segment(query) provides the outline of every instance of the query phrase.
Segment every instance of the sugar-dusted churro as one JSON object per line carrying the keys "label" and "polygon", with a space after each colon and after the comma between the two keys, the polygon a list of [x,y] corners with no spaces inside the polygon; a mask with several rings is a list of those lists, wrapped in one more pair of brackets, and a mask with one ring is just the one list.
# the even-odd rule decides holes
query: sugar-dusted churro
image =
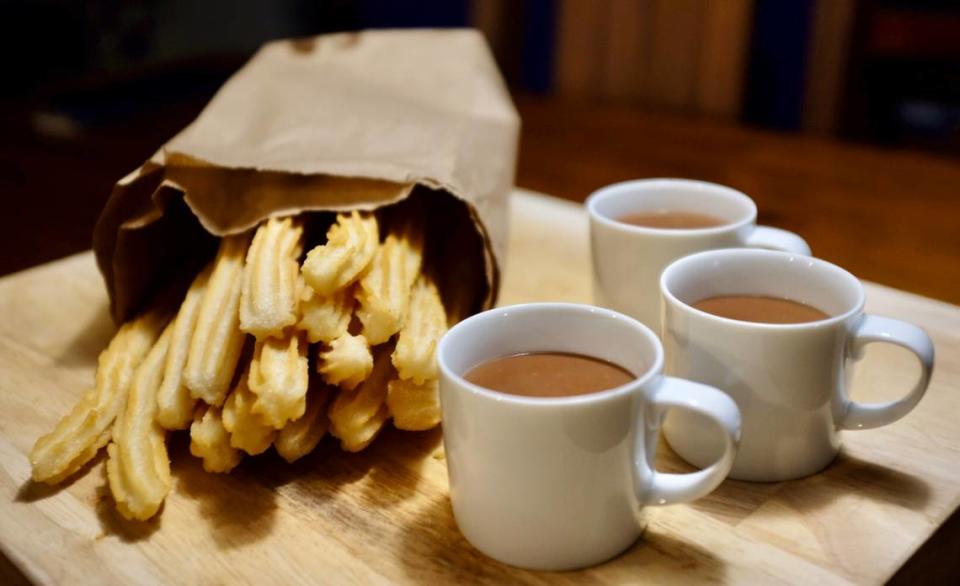
{"label": "sugar-dusted churro", "polygon": [[360,386],[353,390],[340,390],[328,412],[331,433],[340,439],[343,449],[353,452],[360,451],[371,443],[389,417],[389,410],[385,403],[388,381],[395,377],[395,372],[390,361],[391,348],[387,345],[378,349],[371,375]]}
{"label": "sugar-dusted churro", "polygon": [[107,476],[110,489],[120,513],[127,519],[147,520],[158,511],[171,487],[170,464],[165,442],[167,432],[154,420],[157,408],[156,393],[163,375],[166,356],[176,327],[171,322],[136,370],[125,407],[117,417],[113,429],[111,442],[108,446]]}
{"label": "sugar-dusted churro", "polygon": [[326,382],[348,390],[353,389],[369,376],[373,368],[373,357],[367,340],[361,335],[356,336],[346,333],[331,342],[328,349],[321,348],[318,354],[318,370]]}
{"label": "sugar-dusted churro", "polygon": [[320,296],[309,286],[303,285],[300,296],[300,307],[301,317],[297,327],[307,333],[307,338],[311,343],[324,342],[330,342],[346,333],[352,316],[355,303],[352,285],[339,290],[327,297]]}
{"label": "sugar-dusted churro", "polygon": [[248,386],[257,397],[251,409],[253,413],[259,415],[264,423],[278,429],[282,428],[286,422],[300,418],[305,410],[305,399],[308,387],[309,369],[307,353],[308,345],[300,332],[289,331],[285,338],[269,338],[256,343],[250,366]]}
{"label": "sugar-dusted churro", "polygon": [[231,446],[229,433],[223,425],[220,407],[207,406],[198,411],[190,428],[190,435],[191,439],[190,450],[191,454],[202,459],[204,471],[216,473],[224,473],[228,472],[238,465],[243,455],[241,451]]}
{"label": "sugar-dusted churro", "polygon": [[323,385],[316,388],[311,388],[308,392],[306,410],[300,418],[289,422],[278,432],[274,442],[274,446],[279,455],[288,462],[293,462],[311,452],[325,435],[329,424],[326,411],[331,396],[336,392],[336,388]]}
{"label": "sugar-dusted churro", "polygon": [[60,420],[52,432],[39,438],[30,453],[33,480],[55,484],[77,471],[87,462],[111,439],[111,428],[117,415],[124,406],[137,367],[147,354],[159,336],[168,316],[163,312],[155,310],[123,325],[99,357],[94,388],[83,395],[71,411]]}
{"label": "sugar-dusted churro", "polygon": [[257,455],[268,449],[276,436],[277,430],[265,423],[260,416],[252,412],[253,405],[257,398],[250,390],[248,384],[248,372],[244,372],[237,384],[225,401],[222,411],[222,417],[223,425],[230,434],[230,445],[251,455]]}
{"label": "sugar-dusted churro", "polygon": [[439,401],[438,380],[433,378],[419,385],[411,380],[395,379],[389,382],[386,402],[395,425],[398,429],[412,431],[420,431],[435,427],[440,421],[441,414]]}
{"label": "sugar-dusted churro", "polygon": [[371,345],[377,345],[385,342],[402,327],[404,315],[408,302],[411,288],[419,273],[422,260],[422,238],[416,233],[409,230],[390,233],[378,250],[367,272],[361,279],[357,288],[356,297],[359,303],[356,314],[363,326],[362,332]]}
{"label": "sugar-dusted churro", "polygon": [[214,263],[214,267],[200,307],[196,325],[191,340],[187,362],[183,375],[184,382],[191,392],[191,396],[212,405],[222,405],[235,371],[244,342],[245,335],[239,328],[239,307],[242,284],[243,262],[250,238],[248,234],[223,237]]}
{"label": "sugar-dusted churro", "polygon": [[206,291],[213,268],[212,262],[194,279],[188,290],[175,318],[161,382],[156,392],[157,409],[156,420],[160,425],[169,430],[186,429],[193,419],[193,413],[196,401],[183,381],[183,372],[187,359],[191,340],[197,321],[202,300]]}
{"label": "sugar-dusted churro", "polygon": [[438,376],[435,352],[440,339],[447,330],[446,312],[436,287],[427,277],[421,275],[415,284],[410,296],[410,301],[404,324],[399,334],[395,350],[392,356],[392,362],[401,379],[409,379],[420,385]]}
{"label": "sugar-dusted churro", "polygon": [[302,266],[302,273],[307,284],[320,296],[327,297],[356,280],[368,266],[374,256],[379,240],[379,230],[376,216],[355,211],[349,214],[339,214],[336,223],[328,230],[326,243],[312,249],[308,254]]}
{"label": "sugar-dusted churro", "polygon": [[303,247],[303,226],[301,220],[288,217],[283,219],[271,218],[259,226],[247,252],[243,275],[239,312],[241,329],[259,339],[271,336],[282,337],[283,329],[297,322],[299,260]]}

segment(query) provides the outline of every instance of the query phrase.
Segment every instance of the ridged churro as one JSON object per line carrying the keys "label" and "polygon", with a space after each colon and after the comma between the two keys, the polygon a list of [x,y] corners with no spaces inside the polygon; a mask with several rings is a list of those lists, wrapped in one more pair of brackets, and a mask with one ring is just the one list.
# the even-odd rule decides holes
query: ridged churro
{"label": "ridged churro", "polygon": [[113,428],[112,440],[108,447],[107,476],[110,489],[120,513],[127,519],[146,520],[156,514],[171,488],[170,464],[165,441],[167,432],[154,420],[157,409],[156,394],[163,375],[166,356],[176,327],[171,322],[136,370],[125,407],[118,416]]}
{"label": "ridged churro", "polygon": [[389,417],[389,410],[385,403],[388,381],[396,376],[389,358],[392,349],[388,346],[378,349],[371,375],[360,386],[353,390],[340,390],[328,412],[331,433],[341,440],[342,449],[353,452],[360,451],[371,443]]}
{"label": "ridged churro", "polygon": [[389,382],[386,402],[395,425],[398,429],[412,431],[420,431],[432,428],[439,424],[441,416],[438,387],[438,379],[432,379],[418,385],[412,380],[396,379]]}
{"label": "ridged churro", "polygon": [[259,415],[265,424],[280,430],[288,421],[301,417],[305,410],[305,399],[308,387],[309,367],[307,354],[308,346],[301,333],[290,331],[284,339],[274,338],[257,341],[251,361],[248,384],[251,391],[257,396],[251,409],[253,413]]}
{"label": "ridged churro", "polygon": [[409,379],[419,385],[438,376],[435,352],[440,339],[447,330],[447,322],[446,313],[437,288],[426,276],[420,276],[414,286],[410,296],[410,301],[403,327],[400,331],[395,350],[392,356],[392,362],[401,379]]}
{"label": "ridged churro", "polygon": [[218,406],[222,404],[234,375],[246,335],[239,328],[239,307],[242,284],[243,263],[250,238],[248,234],[223,237],[200,308],[192,338],[183,378],[193,397],[209,404]]}
{"label": "ridged churro", "polygon": [[356,315],[362,324],[362,332],[371,345],[378,345],[383,343],[400,330],[409,298],[411,288],[419,273],[422,260],[422,238],[409,230],[395,233],[390,233],[378,249],[366,274],[361,278],[356,291],[356,297],[359,304],[356,310]]}
{"label": "ridged churro", "polygon": [[354,336],[347,333],[331,342],[328,349],[321,349],[318,355],[318,365],[317,369],[323,376],[326,382],[333,385],[338,385],[344,389],[350,390],[355,388],[368,377],[373,369],[373,358],[370,347],[363,335]]}
{"label": "ridged churro", "polygon": [[193,419],[193,413],[196,402],[183,381],[183,370],[187,361],[190,344],[199,314],[199,310],[208,285],[214,263],[210,263],[194,280],[188,290],[176,316],[167,354],[161,383],[156,392],[157,409],[156,418],[159,424],[169,430],[187,429]]}
{"label": "ridged churro", "polygon": [[279,455],[288,462],[293,462],[311,452],[325,435],[329,424],[326,410],[331,396],[337,391],[335,387],[322,386],[308,390],[306,410],[300,418],[289,422],[278,432],[274,441],[274,446]]}
{"label": "ridged churro", "polygon": [[229,433],[223,425],[220,407],[207,406],[198,411],[190,428],[190,435],[191,439],[190,450],[191,454],[201,459],[204,470],[215,473],[224,473],[228,472],[238,465],[243,455],[241,451],[231,446]]}
{"label": "ridged churro", "polygon": [[303,225],[299,219],[287,217],[282,219],[271,218],[259,226],[247,252],[243,275],[239,312],[241,330],[251,334],[259,339],[271,336],[282,337],[283,329],[297,322],[299,260],[303,247]]}
{"label": "ridged churro", "polygon": [[30,454],[33,480],[53,484],[59,482],[77,471],[97,453],[110,440],[112,424],[124,405],[137,367],[147,354],[159,336],[167,318],[164,312],[152,311],[123,325],[99,357],[94,388],[83,395],[68,414],[59,421],[53,431],[37,440]]}
{"label": "ridged churro", "polygon": [[300,309],[301,317],[297,327],[306,332],[308,340],[312,343],[323,342],[330,342],[346,333],[352,317],[355,303],[352,285],[339,290],[327,297],[322,297],[308,286],[304,285],[300,295]]}
{"label": "ridged churro", "polygon": [[349,214],[338,214],[336,223],[331,226],[327,234],[327,242],[312,249],[308,254],[302,266],[302,273],[306,283],[321,297],[327,297],[351,283],[358,278],[371,262],[379,241],[379,230],[376,216],[355,211]]}
{"label": "ridged churro", "polygon": [[225,401],[222,411],[222,417],[223,425],[230,434],[230,445],[235,448],[240,449],[250,455],[260,454],[269,448],[277,434],[277,430],[264,422],[260,416],[252,412],[253,405],[257,398],[250,390],[248,384],[248,372],[244,372],[237,384]]}

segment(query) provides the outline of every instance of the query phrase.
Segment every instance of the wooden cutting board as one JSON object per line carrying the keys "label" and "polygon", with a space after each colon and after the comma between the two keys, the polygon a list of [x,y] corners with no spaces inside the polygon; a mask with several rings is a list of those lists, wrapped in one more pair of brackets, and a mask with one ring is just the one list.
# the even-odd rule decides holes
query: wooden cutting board
{"label": "wooden cutting board", "polygon": [[[389,429],[361,454],[345,454],[329,439],[295,466],[271,455],[248,459],[229,476],[205,474],[180,436],[172,441],[174,488],[160,516],[152,523],[129,523],[118,517],[105,487],[102,457],[66,487],[33,486],[26,454],[37,437],[48,430],[92,381],[96,357],[112,335],[104,291],[90,252],[0,278],[0,551],[0,584],[26,578],[39,583],[316,583],[374,582],[543,583],[706,582],[879,583],[890,577],[960,504],[960,308],[887,288],[868,284],[868,311],[914,321],[933,335],[937,348],[936,370],[927,397],[908,418],[880,430],[844,433],[845,451],[824,473],[799,481],[763,484],[729,481],[708,497],[692,505],[677,505],[655,510],[645,536],[621,557],[595,568],[559,574],[525,572],[489,560],[472,548],[457,532],[449,505],[440,431],[406,434]],[[587,221],[579,206],[521,191],[514,196],[510,249],[502,296],[502,304],[541,300],[590,301]],[[872,400],[890,399],[907,388],[918,370],[911,357],[896,349],[876,345],[856,373],[856,398]],[[685,466],[664,447],[659,459],[662,469],[685,470]]]}

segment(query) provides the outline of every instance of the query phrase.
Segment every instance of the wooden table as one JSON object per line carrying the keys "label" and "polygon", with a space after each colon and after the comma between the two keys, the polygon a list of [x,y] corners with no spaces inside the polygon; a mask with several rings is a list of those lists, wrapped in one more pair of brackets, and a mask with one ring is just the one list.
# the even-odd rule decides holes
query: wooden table
{"label": "wooden table", "polygon": [[[487,559],[467,544],[455,528],[449,505],[439,430],[416,434],[388,430],[365,452],[347,455],[328,439],[312,454],[291,467],[272,455],[248,459],[230,475],[207,475],[188,453],[183,436],[172,439],[174,488],[157,520],[144,524],[124,522],[114,511],[99,458],[82,476],[61,489],[31,484],[27,453],[37,436],[47,431],[92,379],[96,355],[112,335],[103,288],[90,253],[84,253],[0,279],[0,519],[0,584],[28,580],[45,583],[265,583],[344,582],[571,583],[670,583],[723,582],[820,584],[879,583],[891,577],[960,504],[960,393],[960,308],[876,285],[868,285],[868,310],[915,321],[933,335],[939,354],[928,396],[913,414],[886,429],[846,434],[843,454],[826,472],[800,481],[762,484],[727,481],[714,494],[692,505],[678,505],[655,510],[645,536],[628,552],[609,563],[582,571],[554,574],[520,571]],[[522,192],[512,202],[514,218],[502,298],[504,304],[538,300],[589,300],[587,225],[579,206]],[[855,397],[870,400],[887,399],[910,383],[917,368],[902,351],[873,346],[856,378]],[[687,468],[664,448],[658,465],[667,471]],[[956,558],[933,564],[956,564]]]}

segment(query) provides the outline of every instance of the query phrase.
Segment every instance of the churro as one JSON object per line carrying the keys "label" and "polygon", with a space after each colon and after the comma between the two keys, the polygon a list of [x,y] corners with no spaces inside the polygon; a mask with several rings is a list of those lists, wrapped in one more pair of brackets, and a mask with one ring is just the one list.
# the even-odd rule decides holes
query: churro
{"label": "churro", "polygon": [[318,370],[323,376],[327,383],[349,390],[354,389],[369,376],[373,368],[373,357],[368,343],[364,336],[360,335],[356,336],[347,333],[332,341],[328,349],[321,349],[318,355]]}
{"label": "churro", "polygon": [[282,428],[286,422],[300,418],[305,410],[305,399],[308,387],[309,371],[307,352],[308,346],[301,333],[290,331],[284,339],[270,338],[256,343],[250,365],[248,386],[256,397],[251,409],[253,413],[259,415],[265,424],[277,429]]}
{"label": "churro", "polygon": [[250,455],[257,455],[268,449],[272,443],[277,433],[276,429],[264,422],[260,416],[253,413],[252,408],[257,397],[250,390],[248,384],[248,372],[244,372],[236,386],[227,398],[222,409],[222,419],[224,427],[230,434],[230,445],[235,448],[240,449]]}
{"label": "churro", "polygon": [[289,422],[278,432],[274,441],[274,446],[278,454],[288,462],[293,462],[311,452],[325,435],[329,424],[326,411],[330,396],[337,391],[335,387],[322,386],[308,390],[306,410],[300,418]]}
{"label": "churro", "polygon": [[94,388],[83,395],[68,414],[64,416],[50,433],[39,438],[31,451],[32,479],[52,484],[59,482],[77,471],[87,462],[110,440],[112,424],[125,403],[137,367],[149,351],[160,334],[167,317],[162,311],[152,311],[123,325],[99,357]]}
{"label": "churro", "polygon": [[336,223],[331,226],[327,233],[327,242],[310,250],[302,266],[302,273],[306,283],[320,296],[327,297],[356,280],[368,266],[374,256],[379,240],[379,230],[376,216],[355,211],[349,214],[338,214]]}
{"label": "churro", "polygon": [[156,394],[163,375],[165,360],[176,327],[171,322],[136,370],[125,408],[118,416],[113,428],[112,442],[107,446],[108,458],[106,466],[108,484],[119,511],[126,519],[147,520],[158,511],[171,487],[170,464],[165,442],[166,432],[154,419],[157,408]]}
{"label": "churro", "polygon": [[296,323],[297,319],[299,259],[303,249],[303,225],[299,219],[287,217],[282,219],[270,218],[258,228],[247,253],[243,273],[239,312],[241,330],[253,335],[259,339],[271,336],[282,336],[283,329]]}
{"label": "churro", "polygon": [[385,403],[388,381],[396,376],[390,360],[391,347],[387,346],[378,349],[371,375],[360,386],[353,390],[340,390],[328,412],[331,433],[340,439],[342,448],[351,452],[360,451],[371,443],[389,417],[389,410]]}
{"label": "churro", "polygon": [[230,436],[223,424],[220,408],[213,406],[206,406],[196,414],[190,429],[191,442],[190,447],[191,454],[201,459],[204,470],[215,473],[224,473],[228,472],[238,465],[242,458],[243,453],[230,445]]}
{"label": "churro", "polygon": [[419,273],[422,260],[422,238],[408,230],[395,233],[390,233],[377,251],[367,272],[360,280],[356,295],[359,305],[355,312],[362,325],[362,332],[371,345],[378,345],[383,343],[400,330],[409,298],[411,288]]}
{"label": "churro", "polygon": [[183,375],[184,382],[191,392],[191,396],[212,405],[221,405],[234,375],[246,335],[239,328],[239,307],[242,284],[243,263],[249,240],[248,234],[223,237],[199,311],[195,328],[191,340],[187,362]]}
{"label": "churro", "polygon": [[183,381],[183,371],[187,360],[190,343],[197,321],[201,304],[206,291],[213,268],[213,263],[209,263],[195,278],[187,292],[175,318],[161,382],[156,392],[157,409],[156,419],[160,425],[169,430],[185,429],[191,424],[196,401]]}
{"label": "churro", "polygon": [[308,286],[304,285],[300,295],[300,307],[301,317],[297,327],[306,332],[308,340],[312,343],[323,342],[330,342],[346,333],[351,320],[355,303],[352,286],[345,287],[326,297],[321,296]]}
{"label": "churro", "polygon": [[440,421],[441,414],[440,409],[438,387],[438,379],[432,379],[418,385],[413,380],[396,379],[389,382],[386,402],[395,425],[398,429],[412,431],[421,431],[435,427]]}
{"label": "churro", "polygon": [[402,328],[399,334],[395,350],[392,356],[392,362],[401,379],[409,379],[419,385],[438,377],[435,351],[440,339],[447,330],[446,312],[436,287],[427,277],[420,275],[411,292],[407,314]]}

